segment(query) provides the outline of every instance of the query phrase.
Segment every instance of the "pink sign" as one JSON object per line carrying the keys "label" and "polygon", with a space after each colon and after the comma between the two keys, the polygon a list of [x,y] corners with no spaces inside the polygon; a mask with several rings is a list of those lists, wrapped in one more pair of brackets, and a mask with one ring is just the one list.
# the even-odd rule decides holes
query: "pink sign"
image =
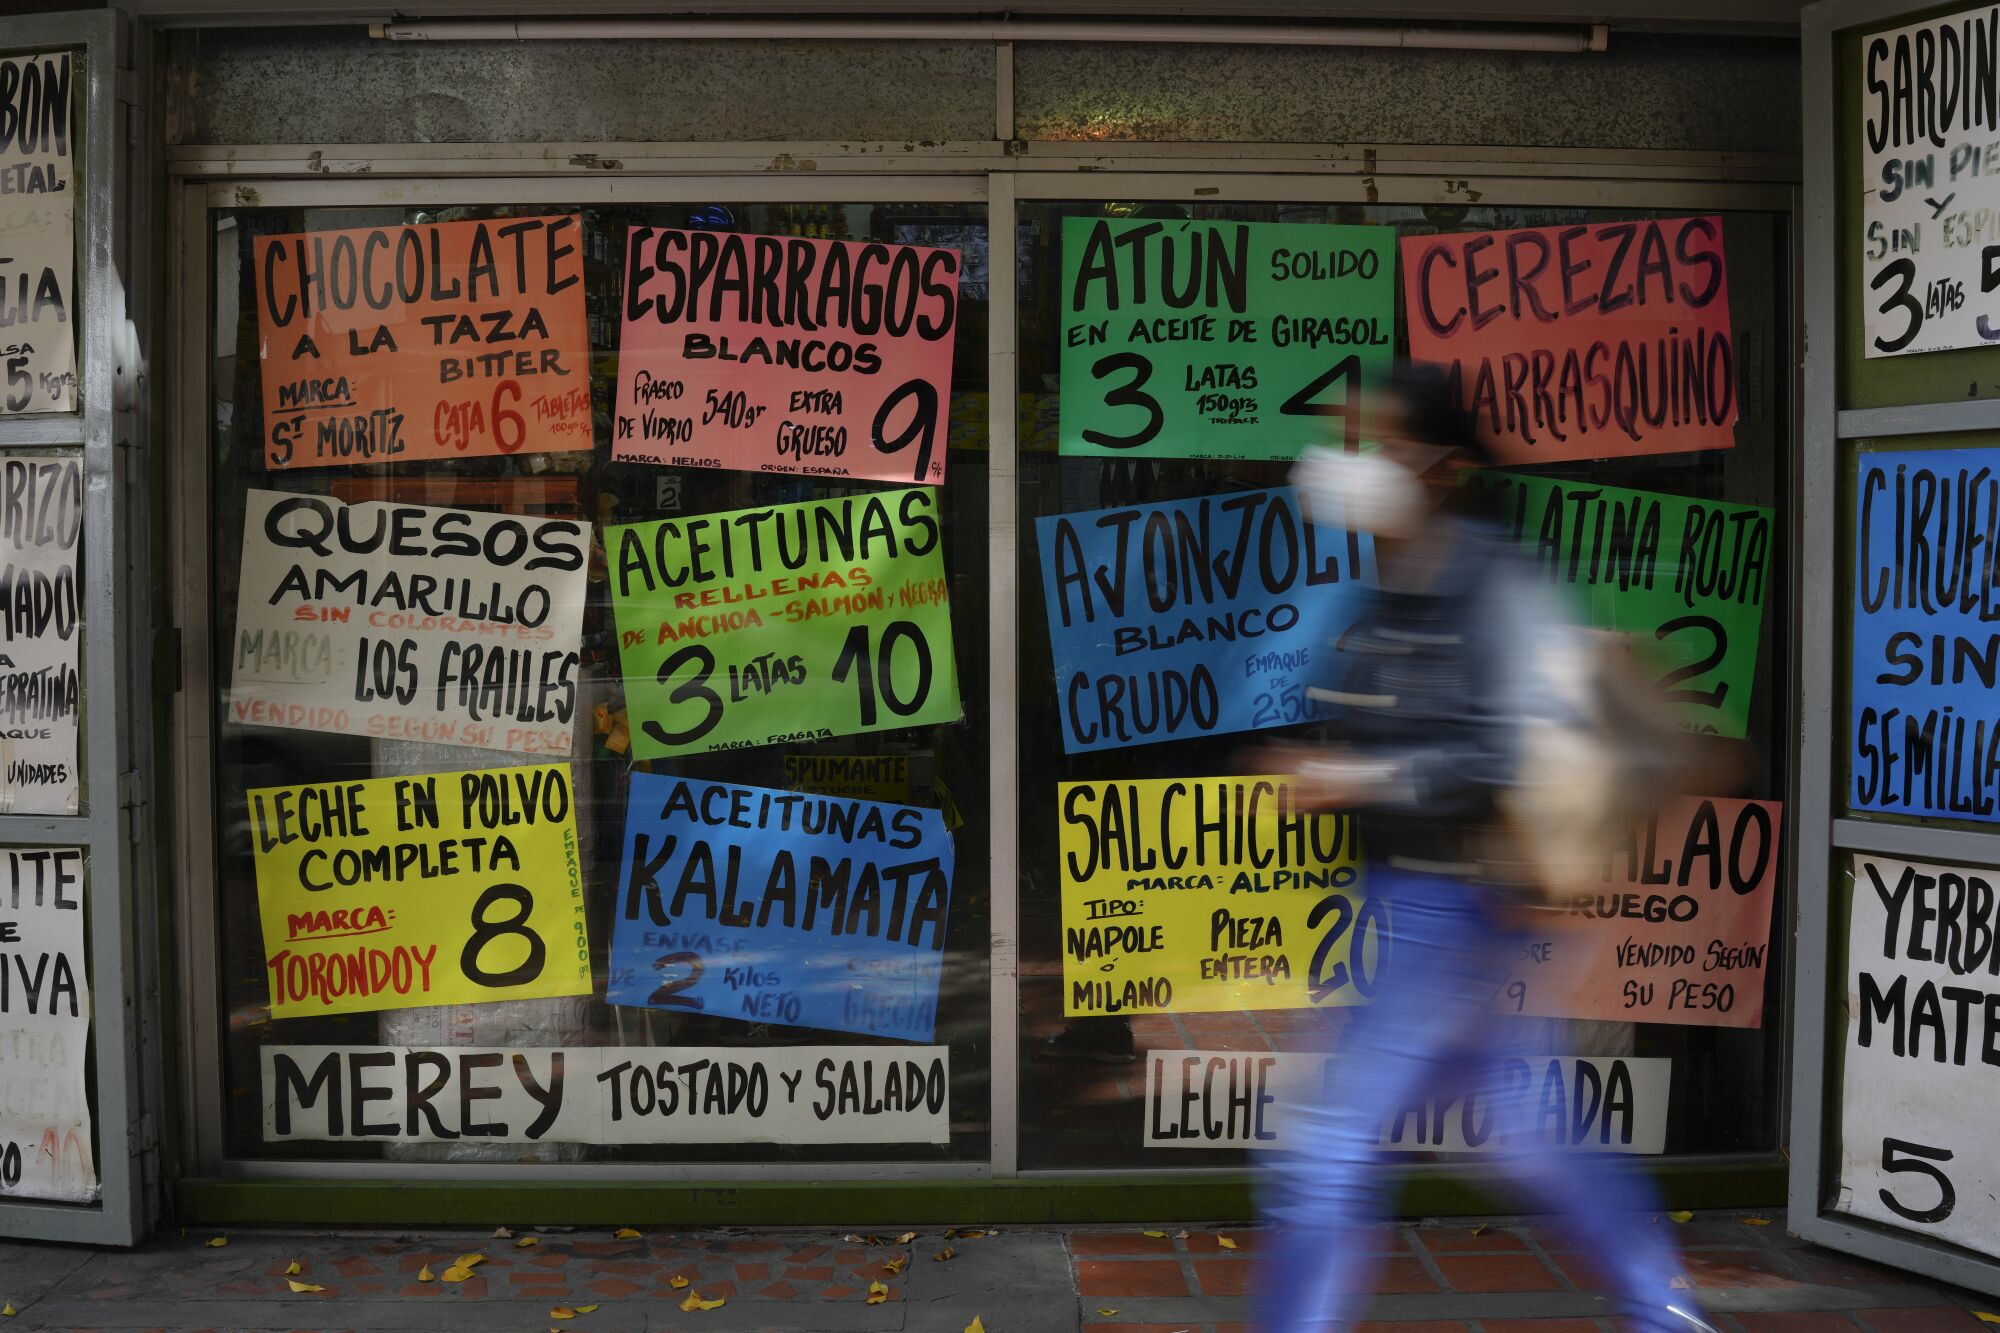
{"label": "pink sign", "polygon": [[613,460],[937,485],[942,482],[961,259],[957,251],[896,244],[633,227],[627,239],[625,303],[613,428]]}
{"label": "pink sign", "polygon": [[1613,858],[1600,888],[1573,895],[1556,910],[1538,917],[1519,961],[1495,999],[1503,1011],[1556,1017],[1735,1027],[1761,1026],[1782,815],[1779,802],[1687,797],[1674,801]]}

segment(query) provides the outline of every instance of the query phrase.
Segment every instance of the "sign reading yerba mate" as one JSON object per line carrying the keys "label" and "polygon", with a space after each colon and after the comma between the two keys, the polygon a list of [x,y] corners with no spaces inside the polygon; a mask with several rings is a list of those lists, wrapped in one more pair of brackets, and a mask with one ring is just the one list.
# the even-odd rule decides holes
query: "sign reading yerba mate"
{"label": "sign reading yerba mate", "polygon": [[953,841],[938,810],[637,773],[632,774],[607,991],[608,1002],[723,1018],[928,1042],[934,1033],[954,865]]}
{"label": "sign reading yerba mate", "polygon": [[957,721],[961,715],[936,491],[906,489],[606,528],[605,541],[635,757],[649,758]]}
{"label": "sign reading yerba mate", "polygon": [[1060,452],[1070,455],[1290,459],[1306,445],[1336,439],[1359,444],[1361,391],[1382,381],[1392,361],[1394,236],[1388,227],[1082,217],[1063,221]]}
{"label": "sign reading yerba mate", "polygon": [[1842,1212],[1993,1255],[2000,1253],[2000,1158],[1990,1126],[2000,1060],[2000,871],[1855,855],[1846,940],[1845,1032],[1840,1117],[1840,1187],[1832,1206]]}
{"label": "sign reading yerba mate", "polygon": [[253,247],[263,398],[265,465],[273,470],[589,449],[593,442],[580,218],[574,215],[405,225],[256,237]]}
{"label": "sign reading yerba mate", "polygon": [[2000,551],[2000,448],[1860,453],[1857,478],[1848,801],[1855,808],[2000,822],[2000,608],[1996,553]]}
{"label": "sign reading yerba mate", "polygon": [[1194,778],[1059,784],[1062,925],[1064,933],[1064,1013],[1070,1015],[1283,1009],[1363,1002],[1372,994],[1388,956],[1385,903],[1362,897],[1354,820],[1349,816],[1301,809],[1285,777]]}
{"label": "sign reading yerba mate", "polygon": [[629,229],[612,455],[618,461],[936,484],[943,483],[961,261],[956,251],[897,244],[635,227]]}
{"label": "sign reading yerba mate", "polygon": [[1772,509],[1494,471],[1470,471],[1466,483],[1496,490],[1504,521],[1547,579],[1569,595],[1585,623],[1628,634],[1641,657],[1654,663],[1667,699],[1688,731],[1740,739],[1745,736],[1763,617],[1774,518]]}
{"label": "sign reading yerba mate", "polygon": [[1521,464],[1734,447],[1738,407],[1722,223],[1716,216],[1406,237],[1400,241],[1412,358],[1445,366],[1482,435],[1508,461]]}
{"label": "sign reading yerba mate", "polygon": [[1859,85],[1849,92],[1861,108],[1861,224],[1853,280],[1862,283],[1863,351],[1868,358],[1988,345],[2000,339],[2000,241],[1993,229],[2000,206],[2000,179],[1994,158],[2000,125],[2000,9],[1981,6],[1864,37]]}
{"label": "sign reading yerba mate", "polygon": [[567,765],[546,765],[251,789],[247,802],[273,1018],[590,994],[593,986],[572,791]]}
{"label": "sign reading yerba mate", "polygon": [[0,58],[0,415],[75,411],[77,402],[74,258],[76,248],[74,155],[79,127],[74,116],[71,55],[67,52]]}
{"label": "sign reading yerba mate", "polygon": [[93,1201],[98,1195],[86,1074],[90,1043],[91,1004],[85,950],[84,915],[85,855],[81,848],[0,848],[0,1199],[27,1198],[77,1203]]}
{"label": "sign reading yerba mate", "polygon": [[1038,518],[1036,524],[1063,739],[1068,753],[1283,726],[1322,716],[1307,689],[1328,679],[1330,646],[1360,607],[1372,569],[1372,547],[1365,537],[1316,522],[1308,497],[1284,488]]}
{"label": "sign reading yerba mate", "polygon": [[8,457],[0,466],[0,811],[18,814],[76,814],[80,796],[78,741],[83,694],[79,672],[81,643],[79,558],[83,518],[82,468],[76,459]]}
{"label": "sign reading yerba mate", "polygon": [[328,497],[251,489],[247,496],[228,717],[236,723],[468,746],[533,754],[567,755],[572,750],[589,543],[589,528],[581,522],[372,501],[349,505]]}

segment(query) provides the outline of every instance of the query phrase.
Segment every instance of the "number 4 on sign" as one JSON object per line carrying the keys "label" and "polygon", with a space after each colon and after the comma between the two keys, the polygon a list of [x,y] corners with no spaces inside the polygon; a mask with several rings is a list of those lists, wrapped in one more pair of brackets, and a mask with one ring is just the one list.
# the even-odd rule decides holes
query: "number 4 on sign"
{"label": "number 4 on sign", "polygon": [[[1361,441],[1361,424],[1356,397],[1360,365],[1358,355],[1350,354],[1321,375],[1309,382],[1285,401],[1280,410],[1281,414],[1291,416],[1336,416],[1342,419],[1343,444],[1352,449]],[[1343,386],[1338,401],[1322,402],[1316,400],[1336,384]]]}

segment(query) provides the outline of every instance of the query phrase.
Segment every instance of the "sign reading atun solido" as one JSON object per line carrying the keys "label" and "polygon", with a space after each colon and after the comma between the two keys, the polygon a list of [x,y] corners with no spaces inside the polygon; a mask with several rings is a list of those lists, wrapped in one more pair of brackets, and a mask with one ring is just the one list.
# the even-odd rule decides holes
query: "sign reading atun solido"
{"label": "sign reading atun solido", "polygon": [[907,489],[607,528],[605,538],[635,757],[648,758],[956,721],[961,715],[935,491]]}
{"label": "sign reading atun solido", "polygon": [[593,444],[580,218],[564,216],[423,224],[258,237],[253,246],[262,374],[265,463],[272,469],[587,449]]}
{"label": "sign reading atun solido", "polygon": [[613,459],[620,461],[938,484],[944,477],[946,431],[961,262],[955,251],[894,244],[633,227],[626,243],[626,290],[613,435]]}
{"label": "sign reading atun solido", "polygon": [[1393,232],[1385,227],[1083,217],[1064,220],[1060,448],[1063,454],[1197,458],[1294,458],[1305,444],[1332,438],[1359,444],[1361,391],[1380,382],[1391,364],[1394,297]]}
{"label": "sign reading atun solido", "polygon": [[592,979],[572,790],[566,766],[553,764],[250,790],[247,801],[273,1018],[590,994]]}

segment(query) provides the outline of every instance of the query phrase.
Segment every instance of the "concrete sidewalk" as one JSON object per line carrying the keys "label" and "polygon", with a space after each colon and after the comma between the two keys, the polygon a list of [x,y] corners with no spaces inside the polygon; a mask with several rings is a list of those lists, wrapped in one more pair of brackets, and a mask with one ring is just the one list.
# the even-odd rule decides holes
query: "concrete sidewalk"
{"label": "concrete sidewalk", "polygon": [[[1255,1229],[1169,1222],[1145,1229],[1017,1229],[950,1236],[934,1226],[912,1235],[776,1231],[680,1232],[649,1228],[636,1238],[586,1231],[537,1232],[522,1218],[508,1237],[479,1233],[193,1232],[162,1237],[132,1252],[0,1243],[0,1297],[17,1311],[0,1330],[424,1331],[627,1333],[662,1330],[732,1333],[962,1333],[977,1316],[988,1333],[1242,1333],[1263,1234]],[[1409,1225],[1384,1232],[1371,1333],[1575,1333],[1616,1328],[1578,1238],[1535,1218]],[[1731,1333],[1858,1329],[1878,1333],[1941,1333],[1983,1327],[1971,1311],[2000,1305],[1804,1245],[1786,1235],[1782,1214],[1715,1213],[1681,1224],[1658,1218],[1684,1249],[1689,1280]],[[444,1282],[458,1256],[482,1254],[464,1281]],[[722,1305],[682,1311],[690,1292]],[[869,1304],[871,1283],[885,1299]]]}

